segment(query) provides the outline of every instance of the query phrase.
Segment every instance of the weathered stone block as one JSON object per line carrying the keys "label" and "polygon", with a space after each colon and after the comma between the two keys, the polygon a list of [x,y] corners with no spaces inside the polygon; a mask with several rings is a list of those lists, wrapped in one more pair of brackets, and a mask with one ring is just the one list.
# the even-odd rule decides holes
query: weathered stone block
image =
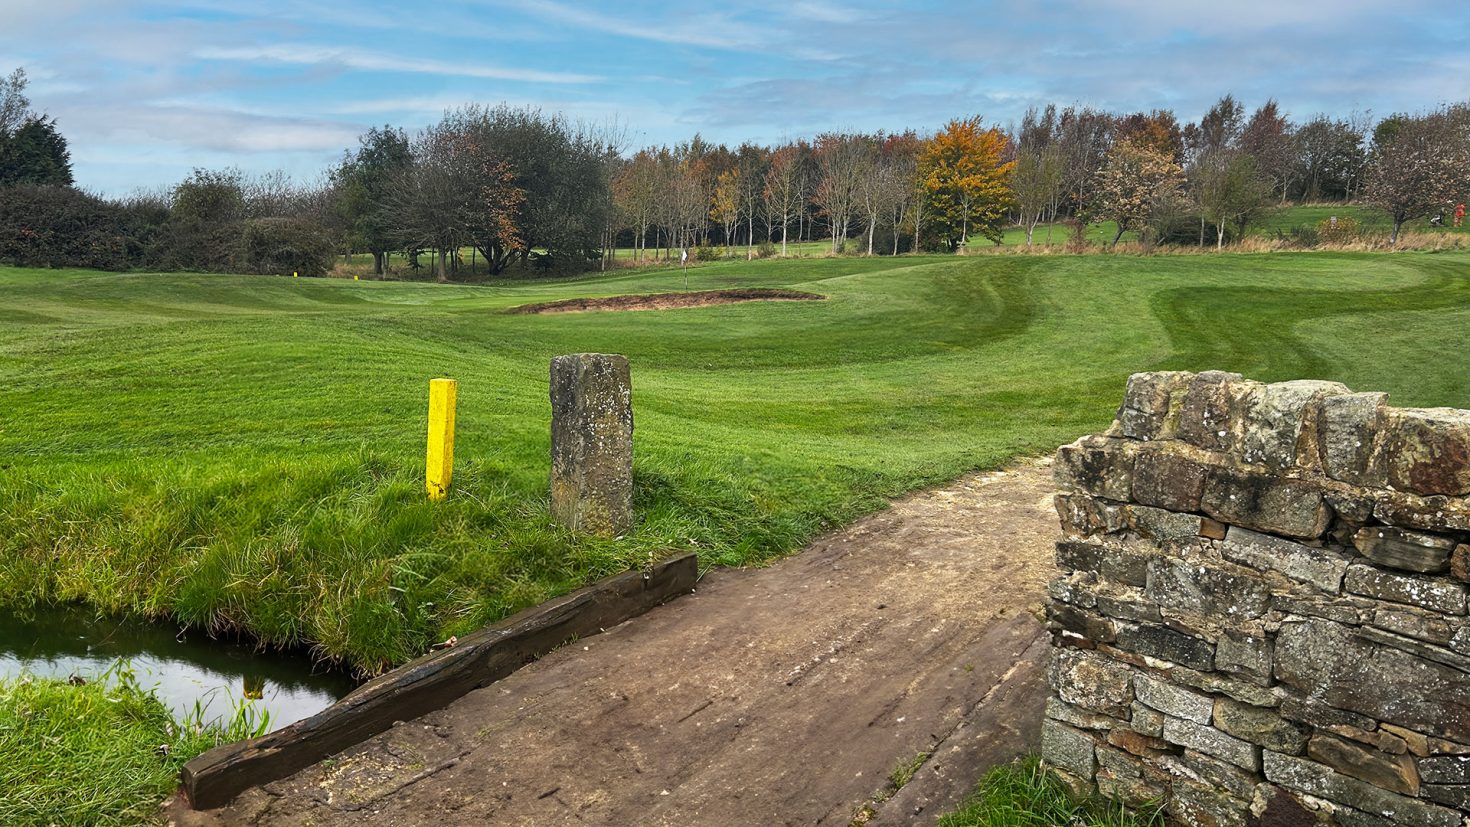
{"label": "weathered stone block", "polygon": [[1379,629],[1441,645],[1449,645],[1457,632],[1464,631],[1466,627],[1453,625],[1444,617],[1436,613],[1430,613],[1405,607],[1403,610],[1374,609],[1368,622]]}
{"label": "weathered stone block", "polygon": [[633,418],[629,361],[622,355],[586,353],[555,357],[551,363],[550,391],[552,412],[551,513],[558,522],[574,530],[610,537],[626,532],[632,526],[632,492]]}
{"label": "weathered stone block", "polygon": [[1121,589],[1098,594],[1096,603],[1098,611],[1105,615],[1117,619],[1149,623],[1158,623],[1163,620],[1158,606],[1146,599],[1140,589]]}
{"label": "weathered stone block", "polygon": [[1148,598],[1166,609],[1214,618],[1223,623],[1234,623],[1260,617],[1269,605],[1270,591],[1264,580],[1241,569],[1229,571],[1216,565],[1209,565],[1172,558],[1156,558],[1148,562],[1146,592]]}
{"label": "weathered stone block", "polygon": [[1450,562],[1450,573],[1452,577],[1463,582],[1470,582],[1470,545],[1460,544],[1452,551]]}
{"label": "weathered stone block", "polygon": [[1288,696],[1282,699],[1279,708],[1282,717],[1288,720],[1300,722],[1315,727],[1326,729],[1350,728],[1364,730],[1370,730],[1378,724],[1372,718],[1332,707],[1311,697]]}
{"label": "weathered stone block", "polygon": [[1460,827],[1460,818],[1455,812],[1382,789],[1360,780],[1338,773],[1327,767],[1309,760],[1267,751],[1262,758],[1267,779],[1284,787],[1343,804],[1361,811],[1410,827]]}
{"label": "weathered stone block", "polygon": [[1282,700],[1273,689],[1246,682],[1215,672],[1203,672],[1180,666],[1175,666],[1167,670],[1168,679],[1180,685],[1192,687],[1208,693],[1224,695],[1248,704],[1265,707],[1276,707]]}
{"label": "weathered stone block", "polygon": [[1163,626],[1148,624],[1136,624],[1119,623],[1117,629],[1116,645],[1120,648],[1140,655],[1183,665],[1195,669],[1208,671],[1213,668],[1214,647],[1208,642]]}
{"label": "weathered stone block", "polygon": [[1058,486],[1063,492],[1079,491],[1119,502],[1126,502],[1132,500],[1132,484],[1134,464],[1140,444],[1132,441],[1095,436],[1087,436],[1058,449],[1053,466],[1053,475]]}
{"label": "weathered stone block", "polygon": [[1246,827],[1246,817],[1248,810],[1248,802],[1226,794],[1214,788],[1181,781],[1173,786],[1173,795],[1166,805],[1166,813],[1174,820],[1170,823],[1186,824],[1192,827]]}
{"label": "weathered stone block", "polygon": [[1135,700],[1131,708],[1129,727],[1138,733],[1155,737],[1161,737],[1164,714]]}
{"label": "weathered stone block", "polygon": [[1245,400],[1243,433],[1240,448],[1240,458],[1248,463],[1265,465],[1275,470],[1296,468],[1299,442],[1313,442],[1314,431],[1308,419],[1309,410],[1314,412],[1313,405],[1324,397],[1350,393],[1346,386],[1333,382],[1304,380],[1277,383],[1256,387]]}
{"label": "weathered stone block", "polygon": [[1390,409],[1380,449],[1374,461],[1381,464],[1389,484],[1398,489],[1424,495],[1470,495],[1470,411],[1442,408],[1428,409]]}
{"label": "weathered stone block", "polygon": [[1045,712],[1046,717],[1082,729],[1107,731],[1117,726],[1127,726],[1128,722],[1067,704],[1052,696],[1047,701]]}
{"label": "weathered stone block", "polygon": [[1082,609],[1068,604],[1053,602],[1046,607],[1047,617],[1062,628],[1084,638],[1098,642],[1111,642],[1116,639],[1115,623],[1107,618],[1098,616],[1091,610]]}
{"label": "weathered stone block", "polygon": [[1116,533],[1126,528],[1128,523],[1124,506],[1103,500],[1084,493],[1059,494],[1054,495],[1054,503],[1064,534],[1080,537]]}
{"label": "weathered stone block", "polygon": [[1306,745],[1309,733],[1307,729],[1283,719],[1277,709],[1258,707],[1225,698],[1215,700],[1213,707],[1213,723],[1216,728],[1231,736],[1269,749],[1288,754],[1300,754]]}
{"label": "weathered stone block", "polygon": [[1343,522],[1353,526],[1360,526],[1368,522],[1373,516],[1375,502],[1374,493],[1367,489],[1340,487],[1324,489],[1324,498],[1328,505]]}
{"label": "weathered stone block", "polygon": [[1361,623],[1365,614],[1371,615],[1371,607],[1375,602],[1361,597],[1345,595],[1334,596],[1312,595],[1291,595],[1275,594],[1271,600],[1271,608],[1273,612],[1285,615],[1299,615],[1321,618],[1350,625],[1356,625]]}
{"label": "weathered stone block", "polygon": [[1470,811],[1470,785],[1437,785],[1423,787],[1421,795],[1440,804],[1453,807],[1462,812]]}
{"label": "weathered stone block", "polygon": [[1253,790],[1251,810],[1255,818],[1252,822],[1252,827],[1318,827],[1321,823],[1314,812],[1302,804],[1295,796],[1283,789],[1270,784],[1261,783]]}
{"label": "weathered stone block", "polygon": [[1374,526],[1360,529],[1353,537],[1354,545],[1362,554],[1379,565],[1420,573],[1441,573],[1448,570],[1450,556],[1456,544],[1454,540],[1446,537],[1403,529],[1391,526]]}
{"label": "weathered stone block", "polygon": [[1097,577],[1095,573],[1083,571],[1063,575],[1050,581],[1047,586],[1048,596],[1054,600],[1083,608],[1094,608],[1098,605],[1096,593]]}
{"label": "weathered stone block", "polygon": [[1085,779],[1092,779],[1096,769],[1093,738],[1084,732],[1051,719],[1047,719],[1042,722],[1041,735],[1041,756],[1048,762],[1059,768],[1072,772]]}
{"label": "weathered stone block", "polygon": [[1234,765],[1191,749],[1185,749],[1180,755],[1157,756],[1153,761],[1172,776],[1219,788],[1241,799],[1249,799],[1257,780],[1255,776]]}
{"label": "weathered stone block", "polygon": [[1134,689],[1136,700],[1149,708],[1173,717],[1205,725],[1209,724],[1214,710],[1214,703],[1209,697],[1142,673],[1134,674]]}
{"label": "weathered stone block", "polygon": [[1188,383],[1178,417],[1177,435],[1179,439],[1206,450],[1228,452],[1232,446],[1232,411],[1238,409],[1240,397],[1259,384],[1242,380],[1239,374],[1216,371],[1207,371],[1194,375]]}
{"label": "weathered stone block", "polygon": [[1134,505],[1129,508],[1130,518],[1130,527],[1141,537],[1153,540],[1165,548],[1197,540],[1200,535],[1204,518],[1197,515],[1178,513],[1162,509],[1139,505]]}
{"label": "weathered stone block", "polygon": [[1145,735],[1134,731],[1129,728],[1115,728],[1108,733],[1107,738],[1108,744],[1137,757],[1143,757],[1152,756],[1172,749],[1171,745],[1160,738]]}
{"label": "weathered stone block", "polygon": [[1216,729],[1181,719],[1166,716],[1161,737],[1166,741],[1186,747],[1228,762],[1249,771],[1258,771],[1260,767],[1259,751],[1254,745],[1228,735]]}
{"label": "weathered stone block", "polygon": [[1283,623],[1276,640],[1275,671],[1278,680],[1326,705],[1388,722],[1421,733],[1453,739],[1470,732],[1470,681],[1464,671],[1406,652],[1362,639],[1354,629],[1327,620]]}
{"label": "weathered stone block", "polygon": [[1309,584],[1328,594],[1338,594],[1350,557],[1329,549],[1311,547],[1285,539],[1232,526],[1229,530],[1220,551],[1225,559],[1256,569],[1276,571],[1294,580]]}
{"label": "weathered stone block", "polygon": [[1426,497],[1400,492],[1377,492],[1372,516],[1388,524],[1430,531],[1470,532],[1470,498],[1450,497],[1439,495]]}
{"label": "weathered stone block", "polygon": [[1141,449],[1136,460],[1133,493],[1135,502],[1177,512],[1198,512],[1208,466],[1182,455],[1176,443],[1161,443]]}
{"label": "weathered stone block", "polygon": [[1065,703],[1118,718],[1126,718],[1132,701],[1131,671],[1126,666],[1091,651],[1068,649],[1055,649],[1049,675],[1051,686],[1057,690],[1058,697]]}
{"label": "weathered stone block", "polygon": [[1331,515],[1320,489],[1310,483],[1221,467],[1212,469],[1207,478],[1200,507],[1208,515],[1223,522],[1251,529],[1300,538],[1320,537],[1327,530]]}
{"label": "weathered stone block", "polygon": [[1465,587],[1455,581],[1387,572],[1365,564],[1349,565],[1344,581],[1344,588],[1348,592],[1378,599],[1415,606],[1450,615],[1466,615]]}
{"label": "weathered stone block", "polygon": [[1410,796],[1418,796],[1420,781],[1413,758],[1406,754],[1392,755],[1352,742],[1318,733],[1312,737],[1307,746],[1307,753],[1310,758],[1328,766],[1343,774],[1366,781],[1378,787]]}
{"label": "weathered stone block", "polygon": [[1150,440],[1171,437],[1175,426],[1172,414],[1177,415],[1177,409],[1170,404],[1175,395],[1181,395],[1192,377],[1192,373],[1167,371],[1136,373],[1129,377],[1123,401],[1117,415],[1121,432],[1127,437],[1144,440]]}
{"label": "weathered stone block", "polygon": [[1470,756],[1442,756],[1422,759],[1419,763],[1418,768],[1424,783],[1431,784],[1470,784]]}
{"label": "weathered stone block", "polygon": [[1429,755],[1429,738],[1421,733],[1414,732],[1410,730],[1390,724],[1381,724],[1380,729],[1404,742],[1406,751],[1416,756],[1423,757]]}
{"label": "weathered stone block", "polygon": [[1064,571],[1081,571],[1093,573],[1104,579],[1131,586],[1143,586],[1146,582],[1148,561],[1150,557],[1118,546],[1091,542],[1061,541],[1056,544],[1056,560],[1058,568]]}
{"label": "weathered stone block", "polygon": [[1354,484],[1379,485],[1383,481],[1373,478],[1369,473],[1371,460],[1378,435],[1382,428],[1386,411],[1387,393],[1354,393],[1324,397],[1317,407],[1317,424],[1318,444],[1322,467],[1326,474],[1333,479]]}
{"label": "weathered stone block", "polygon": [[1266,635],[1226,629],[1216,642],[1215,667],[1220,670],[1234,673],[1264,684],[1269,682],[1272,674],[1272,643]]}

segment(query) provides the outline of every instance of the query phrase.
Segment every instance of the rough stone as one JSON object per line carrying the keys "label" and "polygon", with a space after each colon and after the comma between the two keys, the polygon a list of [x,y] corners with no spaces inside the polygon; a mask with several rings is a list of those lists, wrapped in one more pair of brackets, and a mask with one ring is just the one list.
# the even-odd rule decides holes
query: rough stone
{"label": "rough stone", "polygon": [[1456,579],[1465,582],[1470,582],[1470,545],[1464,544],[1458,544],[1452,553],[1450,560],[1450,575]]}
{"label": "rough stone", "polygon": [[1058,486],[1065,492],[1080,491],[1111,500],[1123,502],[1131,500],[1134,464],[1139,447],[1138,442],[1095,436],[1087,436],[1058,449],[1053,466],[1053,473]]}
{"label": "rough stone", "polygon": [[1052,696],[1047,701],[1045,712],[1046,717],[1081,729],[1108,730],[1118,726],[1128,725],[1125,721],[1067,704]]}
{"label": "rough stone", "polygon": [[1181,455],[1175,447],[1178,443],[1159,443],[1140,450],[1135,467],[1133,496],[1137,503],[1177,512],[1198,512],[1208,466]]}
{"label": "rough stone", "polygon": [[1420,780],[1413,758],[1405,754],[1392,755],[1348,741],[1318,733],[1312,736],[1307,746],[1307,753],[1309,757],[1344,774],[1370,783],[1378,787],[1410,796],[1418,796]]}
{"label": "rough stone", "polygon": [[1274,688],[1268,688],[1245,682],[1214,672],[1203,672],[1180,666],[1172,666],[1167,671],[1168,678],[1176,682],[1208,693],[1224,695],[1247,704],[1265,707],[1277,707],[1281,700]]}
{"label": "rough stone", "polygon": [[1131,709],[1130,728],[1141,734],[1157,737],[1162,736],[1163,713],[1135,700]]}
{"label": "rough stone", "polygon": [[1278,710],[1253,706],[1222,697],[1214,702],[1213,721],[1215,727],[1233,737],[1276,751],[1288,754],[1299,754],[1306,746],[1309,734],[1308,730],[1282,718]]}
{"label": "rough stone", "polygon": [[1171,437],[1175,425],[1172,414],[1177,416],[1177,408],[1171,401],[1183,392],[1192,377],[1192,373],[1168,371],[1136,373],[1129,377],[1123,401],[1117,415],[1117,420],[1123,435],[1135,439],[1150,440]]}
{"label": "rough stone", "polygon": [[1143,586],[1146,582],[1149,557],[1117,546],[1090,542],[1062,541],[1056,544],[1056,559],[1058,568],[1064,571],[1083,571],[1095,573],[1101,578],[1132,586]]}
{"label": "rough stone", "polygon": [[1324,397],[1317,407],[1317,433],[1322,468],[1330,478],[1354,484],[1377,484],[1382,481],[1372,479],[1368,472],[1377,437],[1382,428],[1387,404],[1387,393],[1355,393]]}
{"label": "rough stone", "polygon": [[1440,756],[1422,759],[1419,763],[1419,771],[1425,784],[1470,784],[1470,756],[1461,755],[1459,756]]}
{"label": "rough stone", "polygon": [[1084,638],[1098,642],[1113,642],[1116,638],[1115,624],[1109,619],[1098,616],[1091,611],[1067,604],[1052,602],[1046,608],[1047,617],[1064,629]]}
{"label": "rough stone", "polygon": [[1041,735],[1041,755],[1048,762],[1064,770],[1072,772],[1085,779],[1092,779],[1095,769],[1094,740],[1084,732],[1051,719],[1047,719],[1042,722]]}
{"label": "rough stone", "polygon": [[1438,785],[1430,786],[1426,785],[1422,790],[1422,795],[1437,803],[1452,807],[1462,812],[1470,811],[1470,785]]}
{"label": "rough stone", "polygon": [[1135,756],[1142,757],[1148,757],[1171,749],[1171,745],[1160,738],[1144,735],[1127,728],[1115,728],[1108,733],[1107,740],[1109,744]]}
{"label": "rough stone", "polygon": [[1127,515],[1123,506],[1082,493],[1062,494],[1054,495],[1054,502],[1064,533],[1072,536],[1085,537],[1101,534],[1109,534],[1121,531],[1127,527]]}
{"label": "rough stone", "polygon": [[1082,650],[1058,649],[1054,651],[1049,676],[1051,684],[1062,701],[1075,706],[1120,718],[1126,718],[1132,700],[1131,671],[1125,666],[1093,652]]}
{"label": "rough stone", "polygon": [[1244,462],[1265,465],[1275,470],[1287,470],[1297,466],[1298,444],[1315,432],[1310,426],[1309,417],[1315,403],[1325,397],[1351,393],[1346,386],[1333,382],[1304,380],[1277,383],[1256,387],[1245,400],[1243,436],[1240,447],[1240,457]]}
{"label": "rough stone", "polygon": [[1253,634],[1228,628],[1219,637],[1216,643],[1215,667],[1220,670],[1234,673],[1261,683],[1268,683],[1272,674],[1272,645],[1270,639],[1263,634]]}
{"label": "rough stone", "polygon": [[1098,594],[1096,602],[1098,611],[1110,617],[1129,621],[1160,623],[1162,619],[1159,609],[1156,605],[1146,599],[1140,589],[1120,589],[1108,593]]}
{"label": "rough stone", "polygon": [[551,361],[550,390],[552,412],[551,513],[558,522],[572,529],[611,538],[627,531],[632,525],[633,418],[630,373],[627,357],[619,355],[585,353],[556,357]]}
{"label": "rough stone", "polygon": [[1186,747],[1228,762],[1243,769],[1254,772],[1260,770],[1259,751],[1254,745],[1226,734],[1216,729],[1181,719],[1165,716],[1162,738],[1166,741]]}
{"label": "rough stone", "polygon": [[1130,508],[1130,525],[1136,533],[1142,537],[1153,540],[1166,548],[1172,544],[1182,543],[1197,540],[1201,534],[1203,518],[1197,515],[1179,513],[1157,508],[1133,504]]}
{"label": "rough stone", "polygon": [[1264,783],[1256,786],[1253,792],[1251,810],[1255,818],[1251,821],[1252,827],[1317,827],[1320,823],[1315,813],[1306,807],[1287,791],[1273,785]]}
{"label": "rough stone", "polygon": [[1327,620],[1283,623],[1276,640],[1274,669],[1277,679],[1327,705],[1391,723],[1417,732],[1452,739],[1470,730],[1470,682],[1463,671],[1406,652],[1361,639],[1354,629]]}
{"label": "rough stone", "polygon": [[1185,749],[1180,755],[1160,756],[1154,759],[1156,764],[1172,775],[1219,788],[1239,798],[1246,799],[1251,796],[1256,782],[1255,776],[1236,766],[1191,749]]}
{"label": "rough stone", "polygon": [[1237,374],[1218,371],[1206,371],[1191,377],[1186,388],[1178,417],[1177,437],[1197,447],[1213,451],[1228,452],[1233,445],[1231,413],[1238,405],[1238,398],[1259,383],[1247,383]]}
{"label": "rough stone", "polygon": [[1147,767],[1123,752],[1098,744],[1096,751],[1098,766],[1096,781],[1100,795],[1108,798],[1135,805],[1164,796],[1166,792],[1162,777],[1157,772],[1147,772]]}
{"label": "rough stone", "polygon": [[1048,596],[1054,600],[1083,608],[1094,608],[1098,605],[1096,593],[1096,574],[1084,571],[1065,575],[1048,582]]}
{"label": "rough stone", "polygon": [[1390,724],[1380,724],[1380,729],[1402,740],[1405,744],[1406,750],[1416,756],[1424,757],[1429,755],[1429,738],[1420,733]]}
{"label": "rough stone", "polygon": [[1348,727],[1360,730],[1370,730],[1378,724],[1375,720],[1366,716],[1334,708],[1310,697],[1288,696],[1282,699],[1279,709],[1283,718],[1326,729]]}
{"label": "rough stone", "polygon": [[1470,532],[1470,498],[1439,496],[1422,497],[1404,492],[1377,492],[1373,516],[1387,524],[1429,531]]}
{"label": "rough stone", "polygon": [[1271,607],[1273,612],[1283,615],[1300,615],[1326,619],[1350,625],[1356,625],[1362,622],[1363,615],[1371,612],[1372,601],[1354,596],[1325,597],[1318,595],[1308,595],[1302,596],[1277,594],[1272,596]]}
{"label": "rough stone", "polygon": [[1319,487],[1306,482],[1220,467],[1212,469],[1207,478],[1200,508],[1209,516],[1226,523],[1260,531],[1300,538],[1314,538],[1325,534],[1332,516]]}
{"label": "rough stone", "polygon": [[1373,611],[1369,622],[1376,627],[1397,634],[1411,637],[1441,645],[1450,645],[1457,632],[1465,632],[1467,627],[1456,627],[1440,615],[1404,608],[1406,609],[1377,609]]}
{"label": "rough stone", "polygon": [[1284,787],[1343,804],[1358,810],[1410,827],[1460,827],[1460,818],[1457,813],[1379,788],[1360,780],[1336,772],[1327,767],[1309,760],[1267,751],[1262,758],[1267,779]]}
{"label": "rough stone", "polygon": [[1333,550],[1307,546],[1293,541],[1232,526],[1221,546],[1221,552],[1225,559],[1260,570],[1276,571],[1292,579],[1309,584],[1328,594],[1338,594],[1350,558]]}
{"label": "rough stone", "polygon": [[1353,541],[1358,551],[1374,562],[1384,566],[1420,573],[1441,573],[1448,570],[1450,555],[1456,545],[1454,539],[1390,526],[1374,526],[1360,529],[1354,536]]}
{"label": "rough stone", "polygon": [[1260,617],[1269,605],[1270,595],[1268,586],[1263,580],[1244,569],[1227,570],[1219,566],[1167,558],[1156,558],[1149,561],[1145,594],[1163,608],[1213,618],[1225,623],[1235,623]]}
{"label": "rough stone", "polygon": [[1186,824],[1192,827],[1246,827],[1245,817],[1248,807],[1248,802],[1230,796],[1211,787],[1185,782],[1180,782],[1174,785],[1172,798],[1166,804],[1166,812],[1174,819],[1174,823]]}
{"label": "rough stone", "polygon": [[1390,409],[1380,450],[1374,460],[1383,466],[1389,484],[1397,489],[1423,495],[1445,495],[1458,496],[1470,494],[1470,411],[1442,408],[1428,409]]}
{"label": "rough stone", "polygon": [[1386,572],[1368,565],[1354,564],[1349,566],[1344,581],[1344,587],[1348,592],[1387,601],[1414,606],[1450,615],[1466,615],[1465,587],[1455,581]]}
{"label": "rough stone", "polygon": [[1134,675],[1134,692],[1138,702],[1152,709],[1170,716],[1200,724],[1209,724],[1214,711],[1214,702],[1208,697],[1140,673]]}
{"label": "rough stone", "polygon": [[1163,626],[1148,624],[1130,624],[1124,623],[1117,626],[1116,644],[1119,648],[1144,656],[1179,664],[1194,669],[1209,671],[1214,668],[1214,647],[1208,642]]}
{"label": "rough stone", "polygon": [[[1351,526],[1360,526],[1368,522],[1373,517],[1375,498],[1367,489],[1340,487],[1329,487],[1324,489],[1324,499],[1341,521]],[[1344,540],[1345,545],[1350,538],[1351,530]]]}

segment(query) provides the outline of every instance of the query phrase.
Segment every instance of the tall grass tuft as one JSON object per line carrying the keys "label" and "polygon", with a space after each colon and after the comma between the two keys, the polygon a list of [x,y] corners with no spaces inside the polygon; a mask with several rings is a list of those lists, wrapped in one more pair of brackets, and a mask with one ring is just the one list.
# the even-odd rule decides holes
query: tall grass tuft
{"label": "tall grass tuft", "polygon": [[939,823],[940,827],[1080,827],[1164,827],[1165,821],[1161,808],[1153,804],[1130,809],[1112,800],[1076,797],[1063,780],[1052,772],[1035,756],[1022,761],[998,767],[987,773],[963,808],[942,818]]}

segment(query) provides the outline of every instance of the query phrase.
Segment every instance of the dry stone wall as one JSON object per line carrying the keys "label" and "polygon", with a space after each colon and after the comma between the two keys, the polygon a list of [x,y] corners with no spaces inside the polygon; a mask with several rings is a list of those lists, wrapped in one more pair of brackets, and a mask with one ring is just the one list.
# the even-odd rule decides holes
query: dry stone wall
{"label": "dry stone wall", "polygon": [[1173,819],[1189,825],[1306,825],[1460,827],[1470,812],[1470,630],[1466,592],[1470,568],[1470,411],[1391,408],[1382,393],[1355,393],[1335,382],[1303,381],[1265,384],[1214,371],[1134,374],[1112,428],[1059,449],[1054,463],[1063,536],[1056,546],[1060,577],[1051,584],[1047,615],[1056,646],[1049,673],[1053,691],[1043,729],[1043,756],[1078,785],[1135,803],[1163,798]]}

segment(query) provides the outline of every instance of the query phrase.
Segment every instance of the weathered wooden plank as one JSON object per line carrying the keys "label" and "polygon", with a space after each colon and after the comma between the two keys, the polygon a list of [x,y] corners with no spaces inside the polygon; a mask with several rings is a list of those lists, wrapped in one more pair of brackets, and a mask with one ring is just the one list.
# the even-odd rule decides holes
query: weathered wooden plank
{"label": "weathered wooden plank", "polygon": [[262,737],[220,746],[189,761],[181,772],[181,784],[191,806],[199,810],[223,806],[245,789],[283,778],[390,728],[394,722],[409,720],[446,706],[468,692],[502,678],[571,639],[594,635],[691,589],[697,579],[697,559],[693,553],[667,559],[645,570],[623,573],[529,609],[461,638],[456,646],[430,653],[367,683],[322,712]]}

